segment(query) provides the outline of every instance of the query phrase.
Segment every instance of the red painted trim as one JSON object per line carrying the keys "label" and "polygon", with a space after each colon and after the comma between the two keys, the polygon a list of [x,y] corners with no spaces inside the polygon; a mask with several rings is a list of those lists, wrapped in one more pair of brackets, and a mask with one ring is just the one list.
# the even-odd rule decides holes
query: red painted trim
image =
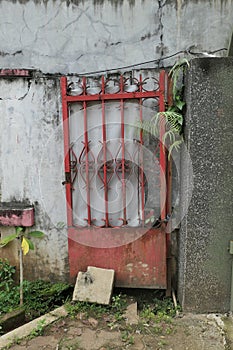
{"label": "red painted trim", "polygon": [[[162,117],[160,123],[160,187],[160,201],[161,219],[162,221],[166,219],[166,150],[165,146],[162,141],[163,141],[163,137],[165,132],[165,122]],[[165,110],[165,72],[163,69],[160,73],[159,82],[159,90],[160,94],[159,105],[159,112],[164,112]]]}
{"label": "red painted trim", "polygon": [[[69,129],[69,116],[68,105],[66,97],[67,89],[67,79],[66,77],[62,77],[60,82],[61,86],[62,103],[63,121],[64,143],[64,159],[65,171],[66,175],[70,176],[70,150]],[[66,189],[67,213],[67,222],[68,226],[72,226],[73,222],[72,205],[72,189],[71,180],[70,178],[66,178],[66,183],[65,181]]]}
{"label": "red painted trim", "polygon": [[107,100],[117,100],[132,99],[149,98],[160,97],[160,92],[156,91],[152,91],[134,92],[122,92],[121,90],[121,92],[113,94],[101,94],[87,95],[83,95],[73,96],[67,95],[67,101],[70,102],[90,101]]}
{"label": "red painted trim", "polygon": [[[142,209],[141,215],[141,219],[143,224],[144,224],[145,218],[145,197],[145,190],[144,185],[145,187],[144,180],[144,176],[143,157],[143,131],[141,128],[140,133],[139,157],[140,175],[141,195],[141,211]],[[142,98],[139,99],[140,119],[141,124],[143,121],[143,115],[142,102]],[[142,77],[141,73],[139,78],[140,88],[140,92],[142,92]]]}
{"label": "red painted trim", "polygon": [[[105,110],[105,103],[103,99],[102,101],[102,130],[103,150],[103,154],[104,160],[103,158],[104,164],[103,163],[104,177],[104,193],[105,213],[105,226],[108,227],[109,225],[108,205],[108,189],[107,170],[107,163],[106,165],[107,157],[106,143],[107,139],[106,130]],[[102,77],[102,91],[104,94],[105,86],[105,80],[103,75]]]}
{"label": "red painted trim", "polygon": [[[84,99],[83,103],[84,117],[84,137],[85,157],[85,165],[86,179],[86,183],[87,203],[87,222],[90,227],[91,224],[91,213],[90,196],[90,192],[89,173],[89,148],[88,134],[87,117],[87,103]],[[87,78],[83,77],[84,97],[86,93],[86,79]]]}
{"label": "red painted trim", "polygon": [[[121,149],[122,173],[122,194],[123,214],[123,225],[125,225],[127,224],[127,220],[126,201],[126,191],[125,172],[125,137],[124,126],[125,128],[124,121],[124,100],[122,97],[120,101],[121,122]],[[122,95],[124,87],[124,80],[122,75],[120,78],[120,95]]]}
{"label": "red painted trim", "polygon": [[0,69],[0,76],[1,76],[5,77],[4,76],[21,77],[27,77],[31,76],[31,72],[29,70],[21,69]]}
{"label": "red painted trim", "polygon": [[5,226],[11,226],[15,227],[17,226],[30,227],[34,225],[34,209],[32,208],[29,208],[25,209],[14,209],[0,210],[0,225]]}

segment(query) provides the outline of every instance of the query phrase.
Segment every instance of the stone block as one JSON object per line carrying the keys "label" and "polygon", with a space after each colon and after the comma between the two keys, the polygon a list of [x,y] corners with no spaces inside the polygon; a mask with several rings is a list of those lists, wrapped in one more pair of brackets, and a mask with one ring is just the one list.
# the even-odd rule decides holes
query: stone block
{"label": "stone block", "polygon": [[78,275],[73,295],[73,301],[84,301],[101,304],[108,305],[110,302],[113,288],[115,271],[110,269],[105,269],[93,267],[89,266],[86,272],[79,272]]}

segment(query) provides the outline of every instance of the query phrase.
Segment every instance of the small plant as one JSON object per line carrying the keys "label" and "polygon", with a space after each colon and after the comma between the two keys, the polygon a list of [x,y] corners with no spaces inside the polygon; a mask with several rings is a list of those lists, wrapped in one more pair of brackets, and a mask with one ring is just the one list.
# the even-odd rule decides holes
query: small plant
{"label": "small plant", "polygon": [[139,327],[143,331],[151,333],[152,332],[156,335],[167,335],[173,333],[173,323],[172,319],[175,317],[177,308],[175,308],[170,298],[166,298],[162,300],[154,298],[153,303],[145,305],[144,306],[140,314],[141,321]]}
{"label": "small plant", "polygon": [[23,255],[26,255],[29,251],[30,250],[34,250],[34,246],[32,240],[31,242],[31,237],[40,238],[44,237],[44,233],[40,231],[35,231],[27,232],[24,227],[15,227],[15,233],[7,236],[0,241],[0,248],[4,247],[17,238],[20,242],[19,252],[20,260],[20,305],[23,305]]}
{"label": "small plant", "polygon": [[126,296],[121,294],[117,295],[112,297],[111,308],[116,311],[124,311],[125,307],[126,309],[127,303]]}
{"label": "small plant", "polygon": [[30,334],[30,338],[35,337],[41,335],[43,335],[44,330],[46,326],[46,320],[44,319],[40,320],[39,320],[37,324],[35,329],[32,330]]}
{"label": "small plant", "polygon": [[6,259],[0,259],[0,290],[4,290],[7,292],[9,292],[11,287],[13,283],[14,282],[13,277],[15,273],[15,267],[14,267],[10,265],[8,260]]}
{"label": "small plant", "polygon": [[122,331],[121,336],[122,342],[127,343],[127,345],[133,345],[134,343],[134,338],[132,334],[127,330],[123,330],[125,331]]}
{"label": "small plant", "polygon": [[30,282],[32,281],[24,281],[23,287],[24,291],[24,306],[26,313],[27,319],[32,319],[50,311],[57,306],[61,305],[66,302],[69,297],[71,286],[65,283],[52,283],[40,280]]}
{"label": "small plant", "polygon": [[183,111],[185,104],[183,100],[183,89],[184,87],[181,78],[185,68],[190,66],[188,60],[185,58],[174,64],[170,71],[169,75],[172,81],[172,101],[170,101],[168,105],[167,110],[163,112],[159,112],[149,121],[140,122],[138,126],[140,128],[145,132],[149,133],[155,137],[159,138],[161,124],[165,128],[165,132],[162,141],[164,145],[167,145],[168,151],[168,158],[170,159],[171,154],[173,150],[179,148],[183,141],[182,132],[183,134]]}

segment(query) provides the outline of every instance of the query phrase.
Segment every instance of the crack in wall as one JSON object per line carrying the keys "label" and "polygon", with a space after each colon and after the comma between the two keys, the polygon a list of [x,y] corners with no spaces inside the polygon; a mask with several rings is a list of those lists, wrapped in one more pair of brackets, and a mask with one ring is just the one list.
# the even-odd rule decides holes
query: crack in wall
{"label": "crack in wall", "polygon": [[159,24],[158,28],[160,41],[159,48],[159,55],[160,53],[159,62],[159,68],[161,65],[160,59],[161,61],[164,55],[164,51],[163,34],[164,36],[163,28],[164,30],[163,21],[163,7],[165,6],[166,2],[166,0],[158,0],[158,6],[159,4],[158,12]]}
{"label": "crack in wall", "polygon": [[20,100],[20,101],[25,99],[26,97],[29,93],[31,86],[31,82],[32,84],[31,80],[28,80],[28,84],[26,93],[23,95],[19,97],[15,98],[16,97],[12,98],[10,97],[4,98],[0,98],[0,101],[13,100]]}
{"label": "crack in wall", "polygon": [[85,10],[81,10],[79,7],[79,9],[81,12],[75,19],[66,24],[66,25],[63,29],[62,31],[65,31],[68,27],[77,22],[78,22],[83,15],[87,13],[86,12],[90,9],[89,8],[88,6]]}
{"label": "crack in wall", "polygon": [[4,57],[7,56],[15,56],[21,54],[22,54],[22,50],[17,50],[19,51],[16,51],[12,53],[1,51],[0,52],[0,56]]}

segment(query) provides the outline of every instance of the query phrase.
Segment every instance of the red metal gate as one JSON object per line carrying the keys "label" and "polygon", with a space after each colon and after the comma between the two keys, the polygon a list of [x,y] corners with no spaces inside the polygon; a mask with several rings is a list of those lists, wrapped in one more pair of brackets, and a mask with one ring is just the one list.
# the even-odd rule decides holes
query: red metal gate
{"label": "red metal gate", "polygon": [[[92,266],[115,269],[115,286],[142,288],[167,288],[167,249],[169,242],[169,238],[165,231],[166,226],[167,206],[166,198],[167,170],[166,151],[161,141],[165,130],[164,123],[160,124],[160,136],[157,143],[147,152],[142,127],[139,127],[138,139],[129,140],[126,136],[127,127],[126,122],[126,113],[133,110],[137,115],[139,125],[143,125],[144,118],[147,111],[144,107],[144,102],[152,99],[157,102],[159,112],[165,111],[165,89],[167,78],[164,70],[159,73],[159,79],[138,77],[102,78],[100,82],[94,79],[82,78],[81,82],[68,82],[66,77],[61,77],[61,88],[63,115],[66,197],[67,207],[68,237],[70,274],[73,281],[79,271],[86,271],[87,266]],[[154,209],[145,207],[149,197],[153,197],[150,192],[155,186],[156,180],[159,197],[159,215],[156,216]],[[113,112],[110,107],[114,105],[115,116],[118,120],[118,124],[111,125],[109,117]],[[149,79],[153,82],[153,88],[145,89]],[[115,139],[111,138],[113,130],[119,136]],[[148,178],[153,179],[153,184],[149,188]],[[72,109],[78,105],[76,112]],[[101,118],[98,125],[97,118]],[[113,187],[118,189],[115,193]]]}

